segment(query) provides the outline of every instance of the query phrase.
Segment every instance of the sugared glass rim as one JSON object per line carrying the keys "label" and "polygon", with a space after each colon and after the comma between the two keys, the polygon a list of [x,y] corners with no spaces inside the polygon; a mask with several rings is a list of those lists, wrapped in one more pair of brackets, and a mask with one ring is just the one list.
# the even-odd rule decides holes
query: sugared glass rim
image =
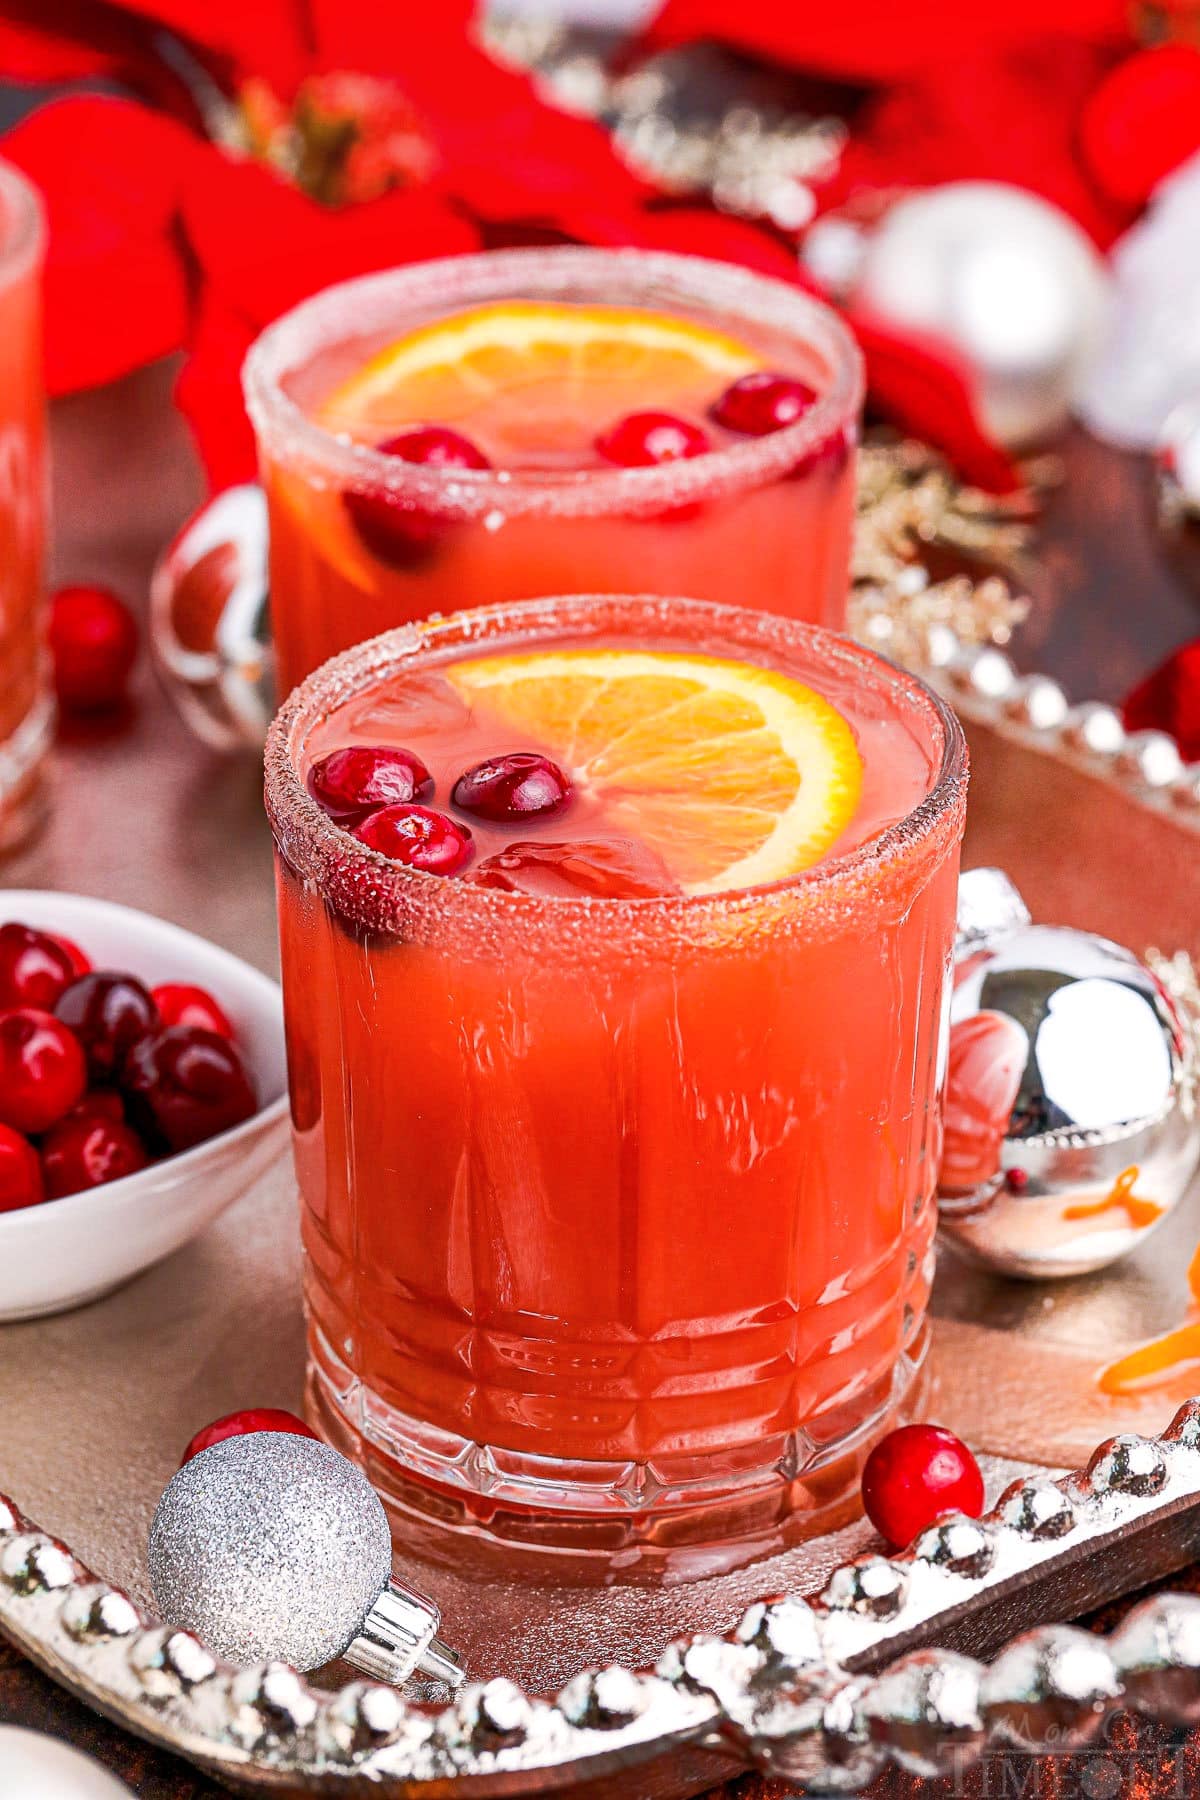
{"label": "sugared glass rim", "polygon": [[[265,800],[275,839],[286,862],[327,896],[341,914],[367,930],[406,936],[424,913],[447,933],[520,919],[522,927],[544,924],[557,933],[600,924],[610,944],[614,918],[636,916],[640,931],[653,919],[668,933],[694,930],[719,942],[712,923],[762,909],[764,899],[805,900],[819,909],[867,903],[883,895],[914,861],[943,854],[962,830],[968,770],[967,744],[955,713],[926,683],[856,642],[819,627],[742,607],[649,595],[580,595],[534,599],[461,611],[393,629],[328,660],[293,691],[272,722],[265,752]],[[854,849],[776,882],[710,894],[627,897],[544,897],[501,891],[403,866],[362,844],[335,824],[311,796],[298,763],[311,729],[370,685],[446,651],[481,654],[488,644],[621,636],[627,634],[653,642],[679,637],[693,646],[707,636],[758,658],[779,659],[800,651],[861,681],[901,688],[921,701],[943,734],[942,762],[924,798],[904,817]],[[811,924],[812,907],[797,908]]]}
{"label": "sugared glass rim", "polygon": [[[387,493],[410,505],[475,517],[497,509],[506,516],[552,512],[558,516],[620,516],[765,484],[788,471],[856,419],[863,396],[863,360],[850,330],[830,307],[787,283],[715,260],[631,249],[565,247],[487,252],[418,263],[334,285],[296,307],[265,330],[252,346],[243,365],[243,387],[258,440],[273,460],[309,471],[315,480]],[[405,311],[455,310],[492,299],[578,297],[581,287],[602,302],[715,311],[790,335],[816,348],[829,366],[830,384],[803,419],[774,433],[721,446],[701,456],[656,467],[533,471],[430,469],[332,434],[311,419],[280,383],[328,345],[383,329],[400,329]]]}
{"label": "sugared glass rim", "polygon": [[38,261],[44,249],[45,233],[45,218],[42,200],[38,190],[21,171],[0,156],[0,281],[15,278]]}

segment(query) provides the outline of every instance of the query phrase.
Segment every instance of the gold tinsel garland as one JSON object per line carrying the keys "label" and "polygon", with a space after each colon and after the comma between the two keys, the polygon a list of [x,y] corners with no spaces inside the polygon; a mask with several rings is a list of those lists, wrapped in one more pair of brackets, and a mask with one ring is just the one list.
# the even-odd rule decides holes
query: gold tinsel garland
{"label": "gold tinsel garland", "polygon": [[857,510],[847,627],[857,638],[907,666],[924,667],[941,663],[959,644],[1006,644],[1029,610],[1028,600],[1015,591],[1011,580],[1031,540],[1035,501],[1028,491],[1003,499],[959,483],[943,459],[923,443],[875,436],[862,445],[858,468]]}

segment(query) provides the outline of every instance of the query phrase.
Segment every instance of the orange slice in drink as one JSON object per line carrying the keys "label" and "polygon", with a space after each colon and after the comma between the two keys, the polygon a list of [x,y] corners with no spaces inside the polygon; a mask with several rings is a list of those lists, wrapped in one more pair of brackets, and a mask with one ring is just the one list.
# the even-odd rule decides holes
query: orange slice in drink
{"label": "orange slice in drink", "polygon": [[413,331],[380,350],[326,397],[315,416],[326,429],[376,443],[407,424],[436,422],[466,428],[496,462],[514,464],[535,453],[576,457],[581,444],[590,445],[597,430],[636,409],[651,407],[701,414],[726,385],[763,364],[748,344],[690,319],[643,309],[547,302],[503,301],[462,311]]}
{"label": "orange slice in drink", "polygon": [[834,844],[855,814],[861,790],[862,762],[849,724],[829,702],[807,686],[777,671],[701,655],[618,649],[579,649],[465,660],[445,670],[445,677],[482,717],[492,718],[521,739],[543,745],[602,806],[607,821],[655,850],[686,893],[705,894],[777,881],[813,865]]}

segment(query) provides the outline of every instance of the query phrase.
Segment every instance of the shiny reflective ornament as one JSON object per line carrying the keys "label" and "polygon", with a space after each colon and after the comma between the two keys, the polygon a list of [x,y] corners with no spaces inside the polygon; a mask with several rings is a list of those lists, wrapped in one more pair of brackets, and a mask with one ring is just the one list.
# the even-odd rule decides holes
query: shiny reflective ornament
{"label": "shiny reflective ornament", "polygon": [[0,1724],[0,1795],[5,1800],[131,1800],[130,1790],[96,1762],[66,1744],[37,1732]]}
{"label": "shiny reflective ornament", "polygon": [[1126,948],[1077,929],[1032,924],[1012,884],[997,870],[974,870],[962,876],[939,1194],[941,1231],[975,1260],[1003,1274],[1040,1278],[1066,1276],[1104,1267],[1137,1246],[1178,1204],[1197,1165],[1198,1143],[1195,1110],[1196,1051],[1193,1031],[1155,973]]}
{"label": "shiny reflective ornament", "polygon": [[265,494],[256,483],[227,488],[192,515],[156,563],[150,589],[150,644],[166,688],[184,721],[199,739],[220,749],[260,748],[276,706],[268,600],[268,527]]}
{"label": "shiny reflective ornament", "polygon": [[391,1579],[391,1537],[381,1502],[359,1469],[325,1443],[289,1434],[262,1431],[222,1440],[194,1456],[174,1476],[159,1502],[149,1536],[149,1565],[156,1606],[168,1624],[193,1633],[220,1658],[245,1666],[273,1659],[307,1671],[341,1657],[378,1680],[400,1684],[417,1670],[456,1687],[463,1679],[456,1657],[436,1636],[441,1616],[434,1605]]}
{"label": "shiny reflective ornament", "polygon": [[1083,231],[1059,209],[1023,189],[994,182],[956,182],[898,198],[866,241],[851,292],[851,308],[870,313],[892,327],[933,335],[959,353],[974,371],[981,419],[989,433],[1015,449],[1047,438],[1065,427],[1076,391],[1104,333],[1110,303],[1107,267]]}

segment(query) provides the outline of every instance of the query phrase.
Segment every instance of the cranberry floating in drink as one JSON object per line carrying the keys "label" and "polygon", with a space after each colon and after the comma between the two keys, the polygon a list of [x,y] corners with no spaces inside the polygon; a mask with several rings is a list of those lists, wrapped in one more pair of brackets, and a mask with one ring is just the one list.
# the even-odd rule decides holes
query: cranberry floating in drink
{"label": "cranberry floating in drink", "polygon": [[299,307],[264,333],[247,362],[246,384],[270,505],[273,628],[283,691],[332,654],[386,628],[478,602],[504,601],[574,589],[691,594],[836,626],[844,620],[854,499],[853,455],[861,394],[859,354],[838,316],[795,288],[714,261],[637,252],[560,249],[492,253],[409,267],[338,286]]}
{"label": "cranberry floating in drink", "polygon": [[[922,685],[864,650],[800,623],[686,601],[594,596],[485,609],[384,636],[319,670],[284,706],[267,747],[267,797],[278,853],[282,963],[307,1271],[311,1398],[333,1440],[366,1457],[385,1492],[527,1538],[570,1531],[610,1546],[747,1533],[782,1520],[809,1531],[852,1501],[869,1444],[914,1405],[925,1344],[944,1013],[965,792],[965,750],[956,721]],[[473,857],[437,870],[411,866],[378,825],[390,808],[348,828],[315,802],[310,772],[335,753],[391,745],[428,770],[432,814],[470,827]],[[477,801],[502,792],[480,770],[553,770],[570,803],[524,811]]]}

